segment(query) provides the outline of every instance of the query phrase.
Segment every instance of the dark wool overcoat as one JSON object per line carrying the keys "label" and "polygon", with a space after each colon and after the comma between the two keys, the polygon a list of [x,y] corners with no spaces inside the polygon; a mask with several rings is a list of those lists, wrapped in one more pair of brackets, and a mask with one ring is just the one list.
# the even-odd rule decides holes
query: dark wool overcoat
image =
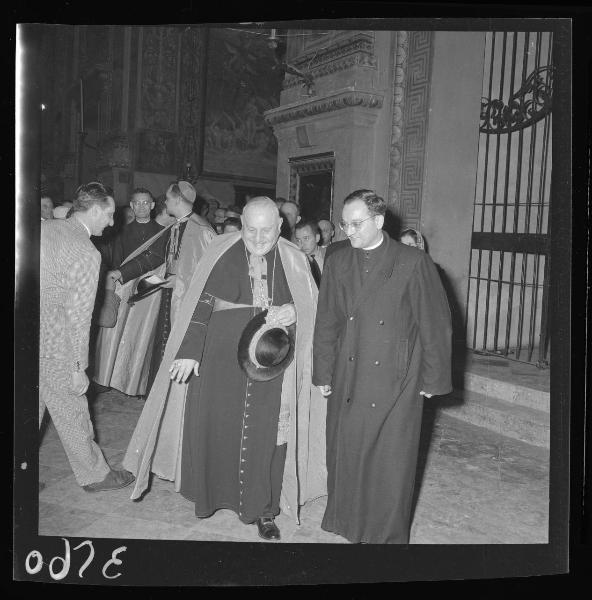
{"label": "dark wool overcoat", "polygon": [[423,399],[419,391],[439,395],[451,392],[451,326],[448,302],[434,263],[423,251],[403,245],[385,235],[369,273],[363,279],[360,273],[360,250],[349,247],[341,248],[326,261],[320,288],[315,330],[313,384],[333,386],[327,405],[327,445],[328,501],[322,527],[343,536],[354,543],[408,543],[411,506],[420,434]]}

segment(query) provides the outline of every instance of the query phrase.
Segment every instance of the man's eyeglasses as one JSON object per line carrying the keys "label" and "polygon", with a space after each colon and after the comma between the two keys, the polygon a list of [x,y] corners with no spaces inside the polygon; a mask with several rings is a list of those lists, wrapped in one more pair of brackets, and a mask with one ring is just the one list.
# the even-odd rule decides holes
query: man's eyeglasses
{"label": "man's eyeglasses", "polygon": [[148,206],[152,203],[149,201],[133,201],[132,203],[136,206],[144,207],[147,206]]}
{"label": "man's eyeglasses", "polygon": [[369,217],[360,221],[353,221],[350,223],[341,220],[338,225],[342,231],[346,232],[351,226],[355,231],[359,231],[361,228],[363,223],[368,220],[374,218],[375,214]]}

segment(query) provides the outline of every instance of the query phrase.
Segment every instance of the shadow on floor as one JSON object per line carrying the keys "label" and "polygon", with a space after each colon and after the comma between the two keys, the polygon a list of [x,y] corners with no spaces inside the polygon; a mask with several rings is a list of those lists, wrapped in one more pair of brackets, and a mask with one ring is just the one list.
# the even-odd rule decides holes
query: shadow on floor
{"label": "shadow on floor", "polygon": [[420,438],[415,480],[414,489],[412,500],[410,524],[412,523],[420,494],[426,470],[427,460],[432,446],[434,435],[435,423],[437,419],[439,409],[460,404],[464,401],[452,393],[446,395],[424,400]]}

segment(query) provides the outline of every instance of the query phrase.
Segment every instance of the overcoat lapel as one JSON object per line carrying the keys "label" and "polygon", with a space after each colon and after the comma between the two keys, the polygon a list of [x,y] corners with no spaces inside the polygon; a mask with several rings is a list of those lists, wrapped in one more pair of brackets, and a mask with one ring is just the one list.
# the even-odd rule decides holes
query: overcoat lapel
{"label": "overcoat lapel", "polygon": [[354,295],[350,311],[350,315],[354,313],[360,305],[367,301],[370,297],[375,295],[382,286],[389,280],[393,273],[398,253],[395,245],[387,234],[383,233],[385,246],[382,258],[375,266],[367,278],[363,286],[360,286],[360,291]]}

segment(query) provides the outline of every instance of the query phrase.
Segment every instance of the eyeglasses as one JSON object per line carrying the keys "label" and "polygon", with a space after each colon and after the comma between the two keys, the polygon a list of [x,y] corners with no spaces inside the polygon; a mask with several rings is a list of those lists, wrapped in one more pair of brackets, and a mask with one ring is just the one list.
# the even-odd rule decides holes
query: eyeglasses
{"label": "eyeglasses", "polygon": [[354,221],[350,223],[347,223],[341,220],[338,225],[341,230],[345,232],[351,227],[356,231],[360,230],[364,222],[375,217],[375,214],[369,217],[360,221]]}
{"label": "eyeglasses", "polygon": [[152,203],[149,201],[133,201],[133,203],[135,206],[146,207],[144,206],[148,206]]}

